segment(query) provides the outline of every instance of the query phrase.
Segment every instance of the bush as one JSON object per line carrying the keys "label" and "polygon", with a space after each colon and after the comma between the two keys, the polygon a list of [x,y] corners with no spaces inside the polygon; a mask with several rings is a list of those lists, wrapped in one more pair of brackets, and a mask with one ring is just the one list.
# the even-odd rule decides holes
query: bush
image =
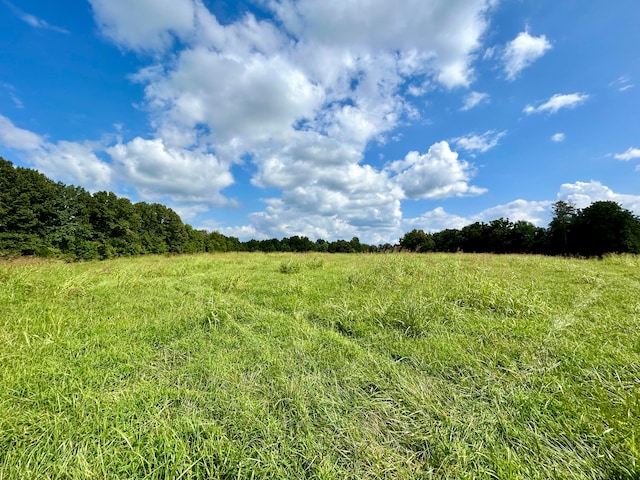
{"label": "bush", "polygon": [[285,274],[290,274],[299,273],[301,269],[301,266],[299,262],[292,259],[285,262],[281,262],[279,268],[279,272]]}

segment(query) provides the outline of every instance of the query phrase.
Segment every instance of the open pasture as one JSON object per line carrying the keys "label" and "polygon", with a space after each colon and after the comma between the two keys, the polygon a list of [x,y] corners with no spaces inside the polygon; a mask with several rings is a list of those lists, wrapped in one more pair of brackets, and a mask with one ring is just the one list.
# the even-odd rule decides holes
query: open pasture
{"label": "open pasture", "polygon": [[110,479],[133,478],[165,479],[300,478],[335,479],[385,478],[616,479],[640,478],[640,257],[614,255],[601,260],[458,254],[392,255],[233,254],[177,256],[148,256],[99,262],[71,263],[19,259],[0,263],[0,479]]}

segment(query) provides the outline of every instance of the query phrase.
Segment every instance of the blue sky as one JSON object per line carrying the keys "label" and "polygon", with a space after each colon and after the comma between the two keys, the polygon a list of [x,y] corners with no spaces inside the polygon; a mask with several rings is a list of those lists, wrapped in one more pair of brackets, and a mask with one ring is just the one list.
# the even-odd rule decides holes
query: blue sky
{"label": "blue sky", "polygon": [[596,200],[613,200],[640,215],[640,4],[635,0],[600,1],[438,0],[249,0],[245,1],[175,0],[0,0],[0,155],[19,165],[36,168],[51,178],[95,191],[107,189],[134,201],[161,202],[173,208],[191,225],[246,239],[306,235],[313,239],[359,238],[368,243],[392,242],[414,227],[432,231],[503,217],[547,226],[552,203],[562,198],[583,207]]}

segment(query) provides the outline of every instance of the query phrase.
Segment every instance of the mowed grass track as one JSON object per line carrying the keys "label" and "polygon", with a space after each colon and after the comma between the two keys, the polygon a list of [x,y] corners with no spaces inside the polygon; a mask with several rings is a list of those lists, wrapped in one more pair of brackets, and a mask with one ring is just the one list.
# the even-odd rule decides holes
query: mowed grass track
{"label": "mowed grass track", "polygon": [[343,255],[223,254],[168,257],[153,256],[74,264],[20,260],[0,263],[0,479],[245,478],[438,478],[615,479],[640,478],[640,258],[627,256],[588,260],[519,256],[463,255]]}

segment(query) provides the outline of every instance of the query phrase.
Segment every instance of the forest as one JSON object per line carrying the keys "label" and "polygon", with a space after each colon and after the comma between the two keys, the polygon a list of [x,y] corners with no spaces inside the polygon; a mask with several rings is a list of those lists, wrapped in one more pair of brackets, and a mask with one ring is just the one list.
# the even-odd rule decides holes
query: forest
{"label": "forest", "polygon": [[525,221],[512,222],[502,217],[488,223],[477,222],[458,229],[446,229],[432,234],[416,229],[401,236],[398,245],[366,245],[357,239],[328,241],[321,239],[313,241],[305,236],[295,236],[279,239],[241,241],[237,238],[196,229],[185,223],[175,211],[159,203],[132,202],[111,192],[100,191],[92,194],[83,188],[55,182],[35,170],[16,166],[11,162],[0,157],[0,256],[32,255],[46,257],[62,257],[75,260],[87,260],[146,254],[171,254],[232,251],[362,253],[399,251],[426,252],[529,253],[534,254],[585,256],[601,256],[606,253],[640,253],[640,218],[611,200],[595,202],[582,210],[567,202],[559,201],[553,205],[554,217],[546,229]]}

